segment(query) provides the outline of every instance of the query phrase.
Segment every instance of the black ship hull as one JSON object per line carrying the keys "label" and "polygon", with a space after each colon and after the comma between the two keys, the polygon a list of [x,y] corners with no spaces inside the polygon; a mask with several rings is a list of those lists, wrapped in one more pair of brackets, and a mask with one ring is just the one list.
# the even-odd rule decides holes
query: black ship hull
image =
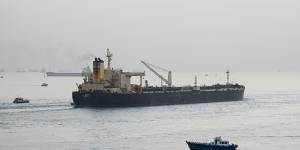
{"label": "black ship hull", "polygon": [[183,104],[204,103],[217,102],[234,101],[238,101],[243,99],[244,93],[244,88],[240,89],[228,90],[211,90],[191,91],[169,92],[164,92],[142,93],[122,94],[112,93],[94,92],[80,91],[76,91],[72,93],[73,103],[74,101],[75,106],[81,106],[104,107],[120,107],[143,106],[149,106],[168,105]]}

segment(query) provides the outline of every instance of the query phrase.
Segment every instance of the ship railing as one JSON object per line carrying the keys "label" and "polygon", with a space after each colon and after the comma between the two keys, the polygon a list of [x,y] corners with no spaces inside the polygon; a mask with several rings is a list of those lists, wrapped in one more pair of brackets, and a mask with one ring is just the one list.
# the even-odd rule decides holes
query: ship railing
{"label": "ship railing", "polygon": [[162,91],[144,91],[141,93],[175,93],[186,92],[190,92],[195,90],[164,90]]}

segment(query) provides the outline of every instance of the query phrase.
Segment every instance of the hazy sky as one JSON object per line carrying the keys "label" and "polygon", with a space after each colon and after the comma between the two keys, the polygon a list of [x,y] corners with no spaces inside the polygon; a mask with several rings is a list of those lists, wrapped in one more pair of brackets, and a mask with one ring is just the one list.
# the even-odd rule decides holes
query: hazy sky
{"label": "hazy sky", "polygon": [[300,71],[300,0],[295,0],[0,0],[0,67],[8,70],[38,68],[44,67],[49,70],[79,70],[92,60],[95,55],[104,56],[106,47],[110,48],[114,55],[113,60],[113,65],[132,71],[141,70],[147,70],[138,60],[144,60],[175,71],[223,71],[228,69],[235,71]]}

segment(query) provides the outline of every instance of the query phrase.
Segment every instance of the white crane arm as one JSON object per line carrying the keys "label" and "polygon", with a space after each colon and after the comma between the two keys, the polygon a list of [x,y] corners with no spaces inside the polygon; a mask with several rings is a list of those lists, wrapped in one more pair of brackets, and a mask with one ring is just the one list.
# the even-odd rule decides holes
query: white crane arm
{"label": "white crane arm", "polygon": [[169,70],[163,68],[156,65],[155,65],[148,63],[147,62],[148,65],[161,70],[167,72],[169,72]]}
{"label": "white crane arm", "polygon": [[167,84],[169,84],[169,81],[162,76],[152,68],[149,66],[150,65],[143,61],[140,62],[142,63],[151,71],[156,75]]}

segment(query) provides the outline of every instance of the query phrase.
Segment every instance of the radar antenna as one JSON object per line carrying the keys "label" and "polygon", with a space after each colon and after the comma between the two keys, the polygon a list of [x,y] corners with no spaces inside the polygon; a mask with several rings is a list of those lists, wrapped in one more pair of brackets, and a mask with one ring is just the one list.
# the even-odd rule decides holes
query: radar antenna
{"label": "radar antenna", "polygon": [[108,47],[106,50],[106,53],[107,51],[106,56],[108,60],[108,64],[107,68],[110,69],[111,69],[110,64],[111,66],[112,57],[113,55],[110,51]]}

